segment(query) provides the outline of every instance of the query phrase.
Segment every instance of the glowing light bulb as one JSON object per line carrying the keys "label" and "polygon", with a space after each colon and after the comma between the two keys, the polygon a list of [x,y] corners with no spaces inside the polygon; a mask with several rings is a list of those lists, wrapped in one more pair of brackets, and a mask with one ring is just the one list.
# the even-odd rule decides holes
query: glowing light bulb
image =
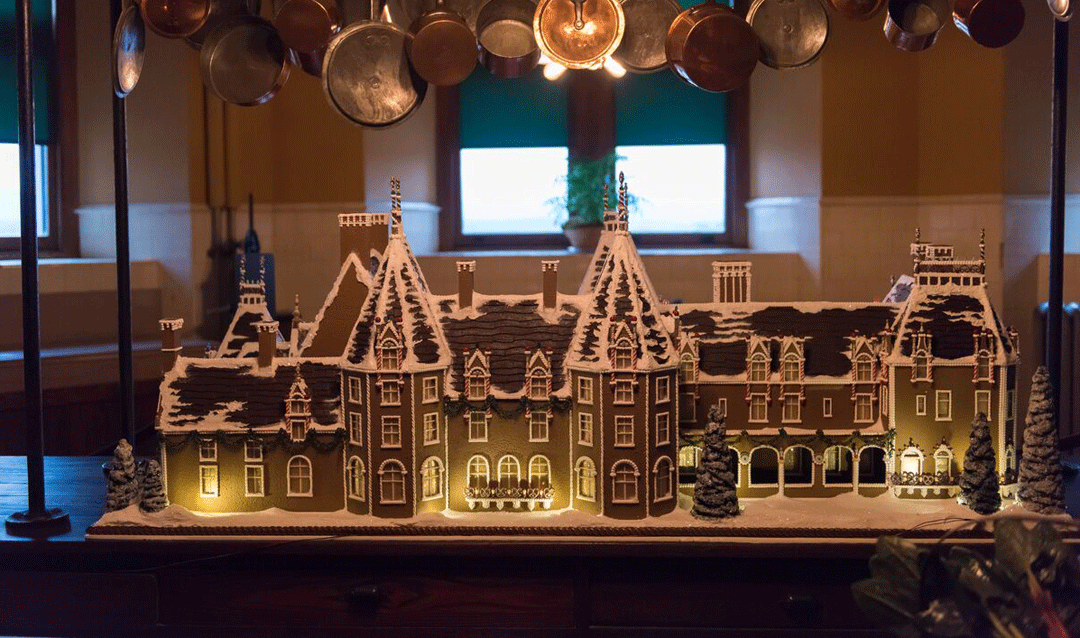
{"label": "glowing light bulb", "polygon": [[627,73],[626,69],[618,62],[612,58],[610,56],[604,60],[603,67],[613,78],[621,78]]}
{"label": "glowing light bulb", "polygon": [[543,74],[546,79],[553,81],[561,77],[568,69],[564,66],[555,62],[551,62],[545,66],[543,70]]}

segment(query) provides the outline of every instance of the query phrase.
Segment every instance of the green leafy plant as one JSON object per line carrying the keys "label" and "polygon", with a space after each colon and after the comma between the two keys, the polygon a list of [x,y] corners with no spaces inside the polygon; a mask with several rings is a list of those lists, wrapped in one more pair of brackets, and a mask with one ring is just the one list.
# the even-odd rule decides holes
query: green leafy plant
{"label": "green leafy plant", "polygon": [[[549,199],[547,204],[555,209],[557,221],[564,228],[602,225],[604,210],[603,200],[604,186],[608,187],[610,205],[613,209],[619,195],[615,173],[617,160],[625,159],[612,151],[596,159],[574,161],[569,164],[567,175],[560,180],[566,183],[566,196]],[[628,207],[632,208],[636,203],[636,197],[628,194]]]}

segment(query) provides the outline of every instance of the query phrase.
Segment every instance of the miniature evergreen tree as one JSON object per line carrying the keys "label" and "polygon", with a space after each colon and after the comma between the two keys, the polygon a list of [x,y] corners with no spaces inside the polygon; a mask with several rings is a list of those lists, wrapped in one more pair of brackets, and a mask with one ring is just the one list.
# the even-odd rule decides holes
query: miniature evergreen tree
{"label": "miniature evergreen tree", "polygon": [[1019,498],[1024,507],[1035,512],[1047,514],[1059,514],[1064,511],[1063,502],[1064,498],[1063,473],[1058,442],[1058,434],[1053,411],[1051,389],[1047,369],[1041,365],[1035,372],[1030,393],[1019,476],[1020,485]]}
{"label": "miniature evergreen tree", "polygon": [[735,457],[727,444],[724,425],[724,418],[717,407],[713,406],[709,413],[704,436],[704,451],[698,466],[693,496],[694,504],[691,513],[696,518],[715,521],[740,514],[736,490],[734,467]]}
{"label": "miniature evergreen tree", "polygon": [[1001,505],[998,475],[996,469],[996,459],[989,428],[985,414],[978,413],[973,421],[969,441],[969,446],[964,457],[963,471],[959,480],[964,501],[969,508],[980,514],[986,515],[997,511]]}
{"label": "miniature evergreen tree", "polygon": [[160,464],[155,460],[150,460],[145,463],[145,472],[141,490],[140,509],[146,512],[158,512],[164,509],[168,503],[163,488]]}
{"label": "miniature evergreen tree", "polygon": [[138,486],[136,478],[136,468],[131,446],[125,439],[121,439],[115,449],[108,475],[107,511],[113,511],[123,509],[135,502],[138,495]]}

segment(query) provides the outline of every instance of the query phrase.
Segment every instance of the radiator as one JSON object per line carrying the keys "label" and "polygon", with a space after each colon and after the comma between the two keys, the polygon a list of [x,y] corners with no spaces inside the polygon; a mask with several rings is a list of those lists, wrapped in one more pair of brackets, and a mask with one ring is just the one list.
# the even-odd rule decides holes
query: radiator
{"label": "radiator", "polygon": [[[1062,324],[1061,375],[1060,408],[1058,421],[1061,444],[1064,449],[1080,447],[1080,303],[1073,302],[1064,304]],[[1045,342],[1048,303],[1043,303],[1038,308],[1036,325],[1037,329],[1039,364],[1043,365],[1048,359]]]}

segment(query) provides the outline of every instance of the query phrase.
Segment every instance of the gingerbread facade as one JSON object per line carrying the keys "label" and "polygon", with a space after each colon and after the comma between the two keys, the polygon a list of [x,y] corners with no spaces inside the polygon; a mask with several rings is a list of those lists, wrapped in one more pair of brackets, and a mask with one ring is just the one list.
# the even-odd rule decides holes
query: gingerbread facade
{"label": "gingerbread facade", "polygon": [[458,293],[438,296],[430,291],[401,226],[399,190],[394,182],[392,215],[342,214],[342,269],[316,320],[305,323],[296,312],[287,342],[266,309],[261,283],[249,282],[227,339],[205,359],[176,356],[176,322],[162,322],[165,375],[157,424],[169,501],[195,511],[338,511],[396,519],[437,511],[533,511],[571,508],[619,519],[640,519],[673,511],[698,459],[701,434],[709,406],[720,405],[737,460],[739,497],[896,493],[907,498],[952,496],[973,416],[978,410],[989,414],[1001,472],[1010,483],[1018,437],[1015,400],[1016,336],[1001,326],[986,296],[984,260],[956,261],[950,248],[913,243],[914,282],[882,303],[763,303],[753,301],[750,265],[739,261],[715,263],[712,302],[673,305],[658,296],[628,231],[625,195],[608,215],[600,244],[576,295],[558,293],[558,261],[539,263],[537,294],[490,296],[474,289],[475,262],[458,262]]}

